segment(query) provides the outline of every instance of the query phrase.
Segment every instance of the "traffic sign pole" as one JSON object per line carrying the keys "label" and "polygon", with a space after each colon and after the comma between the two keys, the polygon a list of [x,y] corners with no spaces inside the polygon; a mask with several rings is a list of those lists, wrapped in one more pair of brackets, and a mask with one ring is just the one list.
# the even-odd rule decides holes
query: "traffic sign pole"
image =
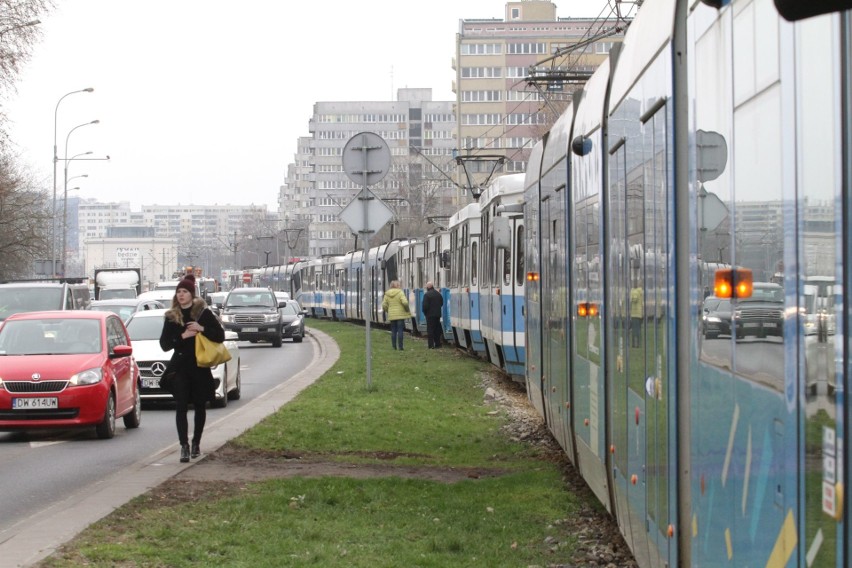
{"label": "traffic sign pole", "polygon": [[[364,248],[363,258],[365,263],[369,260],[370,234],[375,233],[393,217],[393,212],[378,198],[369,191],[368,186],[382,180],[390,169],[391,159],[390,151],[385,141],[375,133],[365,132],[354,135],[345,145],[342,156],[344,171],[353,182],[362,184],[362,191],[340,212],[340,218],[356,233],[363,236]],[[363,310],[365,319],[366,339],[366,367],[367,389],[371,391],[371,332],[372,280],[370,271],[365,271],[364,278]]]}

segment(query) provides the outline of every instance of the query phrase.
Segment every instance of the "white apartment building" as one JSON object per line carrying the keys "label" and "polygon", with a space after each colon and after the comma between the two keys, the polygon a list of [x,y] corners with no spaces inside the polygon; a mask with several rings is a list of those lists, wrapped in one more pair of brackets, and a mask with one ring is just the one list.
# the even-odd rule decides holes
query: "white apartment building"
{"label": "white apartment building", "polygon": [[388,233],[393,229],[408,232],[427,233],[426,218],[449,215],[456,197],[451,173],[454,168],[452,153],[455,146],[455,118],[452,101],[431,101],[431,88],[398,89],[396,101],[358,101],[316,102],[309,124],[310,138],[300,140],[295,164],[291,164],[280,198],[282,209],[291,215],[290,224],[301,223],[306,233],[307,256],[318,256],[345,252],[355,246],[355,238],[348,226],[339,219],[340,211],[360,192],[361,184],[351,181],[343,170],[342,157],[344,146],[353,136],[361,132],[372,132],[382,137],[389,146],[392,160],[391,171],[370,189],[394,210],[395,216],[392,226],[382,230]]}

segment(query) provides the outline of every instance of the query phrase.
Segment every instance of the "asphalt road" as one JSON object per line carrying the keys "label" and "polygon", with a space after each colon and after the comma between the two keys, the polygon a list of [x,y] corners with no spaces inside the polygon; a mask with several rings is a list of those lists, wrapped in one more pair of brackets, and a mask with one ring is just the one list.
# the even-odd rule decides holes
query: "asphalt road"
{"label": "asphalt road", "polygon": [[[127,431],[119,419],[115,438],[99,441],[92,430],[63,432],[55,431],[0,433],[0,475],[4,488],[0,497],[0,568],[27,566],[43,558],[82,529],[130,499],[148,490],[191,464],[179,464],[173,406],[144,406],[141,428]],[[209,409],[201,451],[212,451],[274,411],[322,374],[337,358],[337,347],[323,334],[312,332],[302,344],[287,342],[279,349],[263,344],[241,343],[242,398],[223,409]]]}

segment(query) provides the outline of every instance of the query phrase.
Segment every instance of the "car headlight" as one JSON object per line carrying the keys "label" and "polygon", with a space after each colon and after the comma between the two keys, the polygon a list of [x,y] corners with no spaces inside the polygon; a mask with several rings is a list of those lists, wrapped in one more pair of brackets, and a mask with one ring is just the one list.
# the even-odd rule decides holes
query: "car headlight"
{"label": "car headlight", "polygon": [[273,323],[278,321],[279,319],[279,314],[275,313],[273,314],[265,314],[264,317],[264,321],[268,323]]}
{"label": "car headlight", "polygon": [[88,385],[95,384],[102,381],[103,377],[102,369],[99,367],[86,370],[71,376],[69,380],[70,384],[75,385]]}
{"label": "car headlight", "polygon": [[233,321],[233,316],[229,314],[222,314],[221,317],[222,322],[224,322],[229,323]]}
{"label": "car headlight", "polygon": [[719,317],[713,316],[706,316],[706,321],[716,323],[721,323],[721,319]]}
{"label": "car headlight", "polygon": [[299,320],[296,320],[288,324],[288,327],[292,327],[295,328],[299,327],[300,323]]}

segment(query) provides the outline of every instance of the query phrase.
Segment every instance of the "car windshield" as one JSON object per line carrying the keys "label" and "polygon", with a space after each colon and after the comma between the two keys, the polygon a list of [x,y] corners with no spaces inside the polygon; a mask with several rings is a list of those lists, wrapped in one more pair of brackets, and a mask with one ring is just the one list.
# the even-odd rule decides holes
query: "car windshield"
{"label": "car windshield", "polygon": [[17,355],[73,354],[82,354],[97,353],[101,351],[101,326],[99,320],[71,319],[41,319],[37,320],[13,320],[5,323],[0,332],[0,355],[8,356]]}
{"label": "car windshield", "polygon": [[100,290],[99,298],[104,300],[109,299],[132,299],[137,297],[135,289],[127,288],[129,289],[116,289]]}
{"label": "car windshield", "polygon": [[297,315],[300,313],[297,306],[294,302],[290,302],[288,301],[286,305],[281,309],[281,313],[288,315]]}
{"label": "car windshield", "polygon": [[14,286],[4,287],[0,286],[0,320],[4,320],[9,316],[15,313],[61,309],[63,307],[61,287],[52,288],[40,287],[22,287]]}
{"label": "car windshield", "polygon": [[125,323],[129,317],[136,311],[136,305],[97,305],[93,303],[90,307],[90,310],[97,311],[108,311],[117,314]]}
{"label": "car windshield", "polygon": [[740,302],[758,302],[779,303],[783,303],[783,290],[780,286],[764,287],[754,286],[750,297],[740,299]]}
{"label": "car windshield", "polygon": [[163,318],[159,317],[136,317],[131,319],[127,326],[128,333],[132,341],[155,340],[159,340],[163,327]]}
{"label": "car windshield", "polygon": [[275,305],[272,294],[268,293],[231,293],[226,300],[226,306],[231,307],[271,307]]}

